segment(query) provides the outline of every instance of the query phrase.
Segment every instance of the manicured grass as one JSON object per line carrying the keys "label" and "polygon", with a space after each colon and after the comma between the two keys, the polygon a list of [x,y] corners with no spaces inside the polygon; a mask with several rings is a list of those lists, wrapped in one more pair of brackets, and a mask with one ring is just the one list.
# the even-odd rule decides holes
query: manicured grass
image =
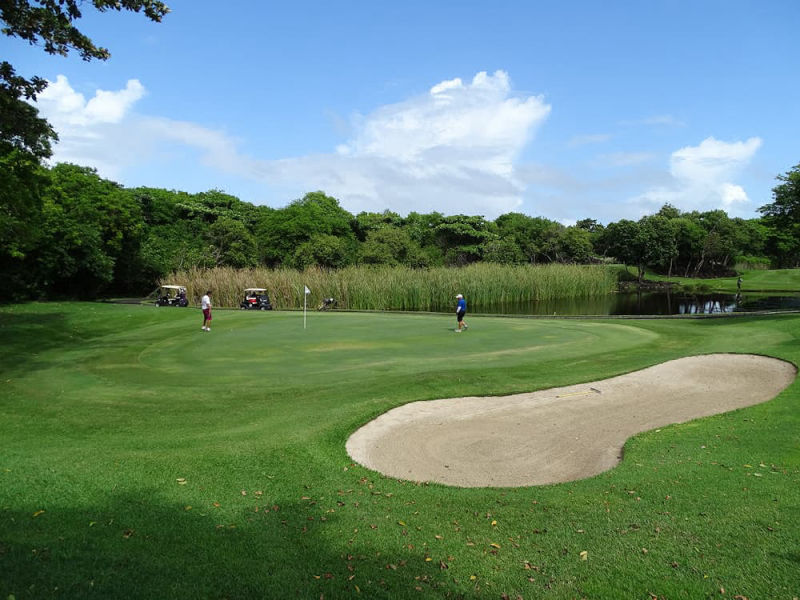
{"label": "manicured grass", "polygon": [[[742,292],[779,292],[796,293],[800,292],[800,269],[777,269],[773,270],[750,270],[741,272]],[[701,288],[711,291],[715,291],[731,293],[736,293],[738,276],[721,278],[701,279],[687,278],[675,276],[669,278],[665,276],[647,272],[646,279],[660,281],[670,281],[680,284],[688,289]],[[634,268],[628,267],[628,273],[635,276],[636,272]]]}
{"label": "manicured grass", "polygon": [[699,320],[575,321],[471,317],[469,332],[453,334],[453,316],[311,313],[304,331],[301,313],[216,311],[211,333],[201,333],[199,310],[77,303],[0,306],[0,599],[51,598],[514,598],[781,598],[800,597],[800,384],[794,383],[775,400],[743,410],[641,434],[627,442],[623,464],[594,478],[560,485],[511,489],[460,489],[398,481],[352,464],[343,447],[350,432],[391,407],[410,401],[467,395],[504,394],[604,378],[677,357],[710,352],[753,352],[800,362],[800,319],[796,315]]}

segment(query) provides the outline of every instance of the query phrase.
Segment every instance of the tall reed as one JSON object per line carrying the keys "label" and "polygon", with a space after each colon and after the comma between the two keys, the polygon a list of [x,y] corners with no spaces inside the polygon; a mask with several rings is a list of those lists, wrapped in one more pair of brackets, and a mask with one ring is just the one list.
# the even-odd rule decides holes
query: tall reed
{"label": "tall reed", "polygon": [[462,292],[473,306],[507,303],[522,303],[559,298],[574,298],[604,295],[614,291],[619,276],[615,268],[601,265],[567,265],[559,264],[512,266],[479,263],[461,268],[410,269],[405,267],[359,266],[335,270],[313,268],[305,270],[253,268],[239,269],[223,267],[211,269],[192,269],[175,272],[161,282],[185,285],[192,303],[197,303],[205,290],[212,289],[215,306],[236,307],[241,301],[246,287],[262,287],[267,289],[275,309],[302,309],[306,285],[312,291],[307,300],[309,305],[315,307],[326,297],[336,298],[338,308],[373,310],[435,310],[452,305],[455,294]]}

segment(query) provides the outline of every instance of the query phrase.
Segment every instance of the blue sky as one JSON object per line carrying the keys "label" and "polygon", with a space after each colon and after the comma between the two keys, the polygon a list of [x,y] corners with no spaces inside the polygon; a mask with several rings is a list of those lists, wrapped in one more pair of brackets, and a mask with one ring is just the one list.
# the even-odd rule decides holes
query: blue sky
{"label": "blue sky", "polygon": [[491,219],[511,210],[571,223],[584,217],[606,222],[654,213],[667,201],[683,211],[723,208],[732,216],[755,217],[758,207],[769,202],[776,177],[800,162],[800,78],[796,77],[800,1],[699,0],[518,2],[514,1],[288,2],[172,0],[170,14],[158,25],[136,14],[98,13],[87,6],[78,27],[113,54],[106,63],[51,56],[16,39],[0,38],[0,50],[23,75],[42,75],[53,83],[39,98],[38,109],[54,124],[61,137],[54,159],[96,167],[101,175],[129,186],[151,186],[195,192],[218,188],[253,203],[278,207],[319,188],[336,197],[347,210],[481,214]]}

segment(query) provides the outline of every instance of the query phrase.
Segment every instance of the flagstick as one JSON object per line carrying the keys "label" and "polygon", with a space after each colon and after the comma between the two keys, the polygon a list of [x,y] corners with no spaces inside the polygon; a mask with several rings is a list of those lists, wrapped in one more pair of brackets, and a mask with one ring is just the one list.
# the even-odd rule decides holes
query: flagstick
{"label": "flagstick", "polygon": [[307,286],[308,285],[304,285],[304,329],[306,329],[306,316],[307,298],[311,291]]}

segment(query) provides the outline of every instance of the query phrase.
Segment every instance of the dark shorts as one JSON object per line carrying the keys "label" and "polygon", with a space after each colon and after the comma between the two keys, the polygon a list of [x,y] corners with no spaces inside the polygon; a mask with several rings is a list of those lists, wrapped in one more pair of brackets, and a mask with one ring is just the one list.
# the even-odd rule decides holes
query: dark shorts
{"label": "dark shorts", "polygon": [[208,321],[212,320],[211,310],[209,307],[208,309],[204,309],[202,310],[204,317],[204,319]]}
{"label": "dark shorts", "polygon": [[462,321],[465,315],[465,311],[458,311],[457,314],[457,321]]}

